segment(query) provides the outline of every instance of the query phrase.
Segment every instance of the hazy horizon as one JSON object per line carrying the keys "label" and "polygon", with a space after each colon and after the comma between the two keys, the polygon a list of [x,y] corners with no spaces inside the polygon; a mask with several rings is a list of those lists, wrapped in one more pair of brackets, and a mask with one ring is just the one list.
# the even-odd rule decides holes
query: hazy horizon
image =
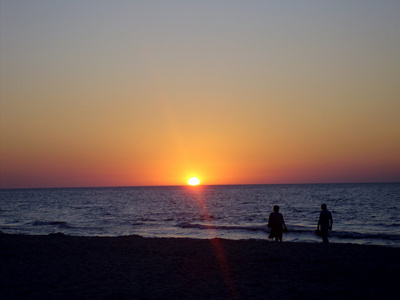
{"label": "hazy horizon", "polygon": [[400,184],[400,182],[391,182],[326,182],[304,183],[253,183],[245,184],[247,183],[239,184],[200,184],[196,186],[191,186],[187,184],[173,185],[142,185],[120,186],[56,186],[48,187],[44,186],[38,187],[14,187],[0,188],[0,190],[12,190],[35,189],[98,189],[129,188],[143,188],[182,187],[195,190],[203,187],[234,186],[258,186],[269,185],[273,186],[282,185],[353,185],[388,184]]}

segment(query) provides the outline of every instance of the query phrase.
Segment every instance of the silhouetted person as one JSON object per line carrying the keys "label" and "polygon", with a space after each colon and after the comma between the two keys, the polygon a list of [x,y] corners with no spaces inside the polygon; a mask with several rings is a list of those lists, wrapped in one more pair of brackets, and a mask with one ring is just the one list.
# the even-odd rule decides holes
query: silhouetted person
{"label": "silhouetted person", "polygon": [[323,243],[329,243],[328,236],[328,232],[332,230],[333,221],[331,212],[327,210],[327,205],[322,203],[321,208],[322,210],[318,221],[317,230],[320,230],[322,239],[323,239]]}
{"label": "silhouetted person", "polygon": [[282,235],[284,228],[287,232],[287,228],[285,224],[283,216],[279,211],[279,206],[275,204],[274,208],[274,212],[271,213],[269,217],[268,227],[271,228],[271,232],[269,236],[270,239],[276,238],[275,239],[277,242],[279,241],[282,242]]}

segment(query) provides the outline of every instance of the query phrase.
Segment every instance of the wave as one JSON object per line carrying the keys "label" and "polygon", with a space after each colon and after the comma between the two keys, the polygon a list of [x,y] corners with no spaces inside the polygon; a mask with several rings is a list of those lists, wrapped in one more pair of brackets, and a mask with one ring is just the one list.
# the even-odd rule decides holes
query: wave
{"label": "wave", "polygon": [[[262,231],[266,233],[270,233],[270,229],[263,225],[225,225],[203,224],[184,222],[176,224],[176,226],[184,229],[186,228],[190,228],[202,230],[212,230],[235,231],[249,231],[253,232],[258,231]],[[345,231],[332,231],[329,236],[345,240],[379,240],[396,241],[400,241],[400,234],[380,233],[365,233]],[[299,226],[295,226],[293,227],[289,227],[289,234],[298,235],[314,235],[314,228],[312,229]]]}
{"label": "wave", "polygon": [[34,221],[34,222],[29,225],[38,226],[55,226],[61,228],[71,228],[73,227],[66,222],[62,221]]}
{"label": "wave", "polygon": [[366,240],[385,240],[396,241],[400,241],[400,235],[398,234],[377,233],[367,233],[351,232],[347,232],[335,231],[330,233],[330,236],[335,237],[342,239]]}
{"label": "wave", "polygon": [[258,225],[248,226],[242,225],[244,226],[238,225],[223,225],[205,224],[201,224],[185,222],[181,222],[183,223],[179,223],[175,226],[182,228],[190,228],[201,229],[205,229],[210,230],[208,229],[223,230],[242,230],[255,231],[262,230],[260,231],[265,231],[265,225]]}

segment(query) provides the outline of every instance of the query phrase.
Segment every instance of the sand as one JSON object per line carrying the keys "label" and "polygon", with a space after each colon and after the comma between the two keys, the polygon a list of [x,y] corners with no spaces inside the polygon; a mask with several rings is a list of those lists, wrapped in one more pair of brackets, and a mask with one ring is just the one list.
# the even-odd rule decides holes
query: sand
{"label": "sand", "polygon": [[323,299],[399,299],[398,293],[400,262],[400,248],[346,244],[281,243],[265,240],[236,241],[219,239],[206,240],[157,238],[143,238],[135,236],[110,238],[100,237],[75,237],[59,235],[45,236],[12,235],[2,234],[0,238],[0,299]]}

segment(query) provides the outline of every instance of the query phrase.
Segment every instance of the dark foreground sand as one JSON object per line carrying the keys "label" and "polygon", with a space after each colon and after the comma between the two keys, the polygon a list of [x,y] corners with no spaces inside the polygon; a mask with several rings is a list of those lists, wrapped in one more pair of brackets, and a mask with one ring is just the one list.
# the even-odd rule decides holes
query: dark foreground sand
{"label": "dark foreground sand", "polygon": [[399,299],[400,277],[400,248],[343,244],[331,244],[277,243],[269,241],[235,241],[216,239],[210,240],[142,238],[138,237],[98,238],[59,236],[20,236],[2,234],[0,238],[0,299]]}

